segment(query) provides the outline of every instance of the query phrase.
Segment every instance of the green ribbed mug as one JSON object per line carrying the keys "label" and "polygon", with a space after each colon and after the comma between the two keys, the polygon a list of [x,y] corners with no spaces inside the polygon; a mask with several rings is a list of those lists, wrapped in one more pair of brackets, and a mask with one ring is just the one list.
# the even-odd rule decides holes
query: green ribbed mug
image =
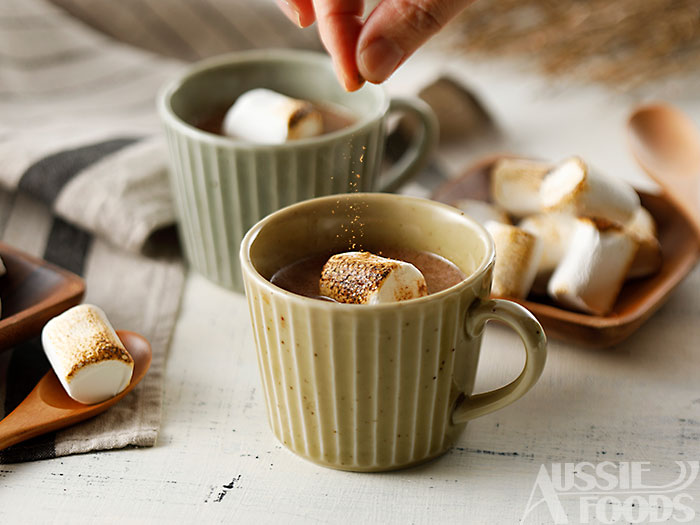
{"label": "green ribbed mug", "polygon": [[[509,300],[489,299],[495,255],[493,241],[484,229],[457,209],[432,201],[393,194],[351,194],[307,200],[274,213],[252,227],[242,242],[240,254],[269,423],[275,436],[291,451],[322,466],[351,471],[381,471],[407,467],[441,455],[453,445],[469,420],[501,408],[525,394],[540,377],[546,358],[546,340],[542,327],[525,308]],[[468,277],[446,290],[420,298],[391,304],[365,305],[334,303],[293,294],[269,282],[277,270],[312,254],[345,252],[358,239],[345,225],[348,213],[361,215],[363,245],[431,252],[452,261]],[[511,383],[493,391],[473,395],[483,329],[488,320],[498,320],[513,328],[523,341],[527,357],[523,372]]]}
{"label": "green ribbed mug", "polygon": [[[158,99],[159,114],[164,125],[171,161],[170,178],[180,236],[186,257],[193,268],[216,283],[239,292],[243,291],[238,254],[241,240],[248,229],[266,215],[290,204],[318,196],[357,191],[393,191],[410,178],[423,166],[437,139],[437,122],[429,107],[419,100],[389,99],[382,87],[368,84],[355,93],[347,93],[338,83],[329,57],[325,54],[292,50],[262,50],[228,54],[197,63],[162,89]],[[354,124],[331,133],[278,145],[252,144],[203,131],[193,124],[212,114],[229,107],[241,93],[261,86],[296,98],[341,105],[356,117]],[[386,116],[393,111],[413,114],[421,124],[406,154],[380,178],[384,148]]]}

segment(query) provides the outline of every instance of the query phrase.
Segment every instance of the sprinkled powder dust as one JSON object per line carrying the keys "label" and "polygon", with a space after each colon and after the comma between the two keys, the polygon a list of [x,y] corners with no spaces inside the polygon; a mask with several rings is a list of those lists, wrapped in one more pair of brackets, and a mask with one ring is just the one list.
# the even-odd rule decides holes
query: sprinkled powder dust
{"label": "sprinkled powder dust", "polygon": [[[368,204],[347,204],[344,210],[340,210],[341,206],[341,202],[339,198],[336,202],[336,208],[331,210],[332,215],[336,215],[336,210],[345,214],[346,219],[340,226],[342,232],[337,234],[335,238],[348,237],[348,250],[354,250],[361,249],[362,245],[361,239],[364,237],[364,224],[361,214],[362,212],[361,207],[367,208]],[[348,182],[348,193],[360,192],[362,179],[361,170],[357,171],[352,168]],[[367,147],[362,145],[362,152],[359,158],[360,163],[364,162]],[[348,159],[350,156],[346,153],[343,158]]]}

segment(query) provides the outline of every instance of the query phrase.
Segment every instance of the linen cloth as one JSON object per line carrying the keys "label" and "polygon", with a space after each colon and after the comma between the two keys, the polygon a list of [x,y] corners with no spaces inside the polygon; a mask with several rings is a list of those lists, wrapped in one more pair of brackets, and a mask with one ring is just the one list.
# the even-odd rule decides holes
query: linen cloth
{"label": "linen cloth", "polygon": [[[108,0],[7,0],[0,5],[0,240],[74,272],[86,279],[87,290],[84,301],[102,306],[115,328],[136,331],[150,340],[154,352],[151,367],[143,382],[121,402],[93,420],[22,443],[0,452],[0,463],[21,462],[99,450],[155,444],[160,422],[164,362],[184,283],[184,271],[171,226],[175,220],[167,176],[167,154],[155,108],[157,90],[186,64],[163,55],[191,60],[226,51],[275,46],[321,49],[315,30],[300,31],[283,16],[271,0],[252,4],[244,0],[129,0],[121,3]],[[0,418],[14,410],[49,368],[38,337],[0,354]],[[433,163],[406,191],[425,196],[442,178]],[[387,144],[387,159],[397,159],[409,145],[396,133]]]}
{"label": "linen cloth", "polygon": [[[180,65],[122,45],[89,29],[58,8],[40,0],[5,1],[0,8],[0,220],[0,238],[7,243],[84,276],[87,287],[85,301],[101,305],[116,328],[136,331],[150,340],[154,352],[151,368],[141,384],[119,404],[97,417],[79,425],[25,442],[0,453],[1,462],[17,462],[133,445],[146,446],[155,444],[160,420],[162,376],[166,351],[175,321],[184,280],[183,263],[171,251],[155,250],[152,257],[141,252],[152,233],[173,221],[163,147],[153,106],[157,89]],[[9,413],[25,396],[49,368],[38,337],[0,355],[0,416]]]}
{"label": "linen cloth", "polygon": [[[0,453],[0,462],[10,463],[127,446],[152,446],[156,441],[160,420],[163,371],[167,347],[175,322],[184,281],[184,268],[170,236],[158,234],[175,220],[166,173],[167,157],[155,109],[157,89],[182,68],[184,63],[133,47],[93,29],[73,15],[83,13],[82,19],[99,29],[101,21],[117,22],[117,37],[130,33],[151,39],[153,51],[189,49],[195,35],[219,34],[218,47],[174,55],[191,59],[217,52],[284,43],[280,28],[295,30],[271,3],[266,6],[276,17],[268,17],[248,2],[235,1],[236,19],[217,16],[211,2],[50,2],[43,0],[6,0],[0,4],[0,240],[77,273],[86,279],[87,291],[84,301],[102,306],[115,328],[132,330],[145,336],[153,346],[153,363],[142,383],[118,404],[96,418],[70,428],[25,442]],[[13,410],[49,368],[38,337],[0,354],[0,418]]]}

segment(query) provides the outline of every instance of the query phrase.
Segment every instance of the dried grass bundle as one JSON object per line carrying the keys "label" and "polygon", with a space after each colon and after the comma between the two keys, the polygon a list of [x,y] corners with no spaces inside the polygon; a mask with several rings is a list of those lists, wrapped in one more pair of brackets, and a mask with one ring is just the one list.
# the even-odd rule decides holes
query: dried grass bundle
{"label": "dried grass bundle", "polygon": [[670,76],[697,74],[700,70],[700,0],[478,0],[468,8],[452,27],[456,33],[456,45],[467,52],[492,55],[529,56],[535,58],[545,72],[556,75],[569,74],[575,79],[601,82],[623,89],[633,89],[654,80],[666,79]]}

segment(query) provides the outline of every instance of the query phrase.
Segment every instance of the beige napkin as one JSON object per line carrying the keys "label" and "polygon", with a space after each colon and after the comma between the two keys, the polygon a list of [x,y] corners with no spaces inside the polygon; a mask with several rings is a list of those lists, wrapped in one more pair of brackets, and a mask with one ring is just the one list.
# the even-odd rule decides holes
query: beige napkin
{"label": "beige napkin", "polygon": [[[184,280],[184,269],[171,241],[164,251],[154,244],[147,257],[142,250],[155,231],[174,222],[165,166],[166,159],[153,104],[158,87],[181,66],[175,62],[126,46],[93,31],[60,9],[42,0],[7,0],[0,5],[0,238],[5,242],[84,276],[87,286],[85,301],[101,305],[116,328],[139,332],[152,342],[153,365],[142,383],[121,402],[103,414],[85,423],[20,444],[0,453],[0,462],[18,462],[132,445],[147,446],[155,444],[160,421],[164,360],[175,322]],[[14,409],[49,367],[37,338],[0,354],[0,417]]]}

